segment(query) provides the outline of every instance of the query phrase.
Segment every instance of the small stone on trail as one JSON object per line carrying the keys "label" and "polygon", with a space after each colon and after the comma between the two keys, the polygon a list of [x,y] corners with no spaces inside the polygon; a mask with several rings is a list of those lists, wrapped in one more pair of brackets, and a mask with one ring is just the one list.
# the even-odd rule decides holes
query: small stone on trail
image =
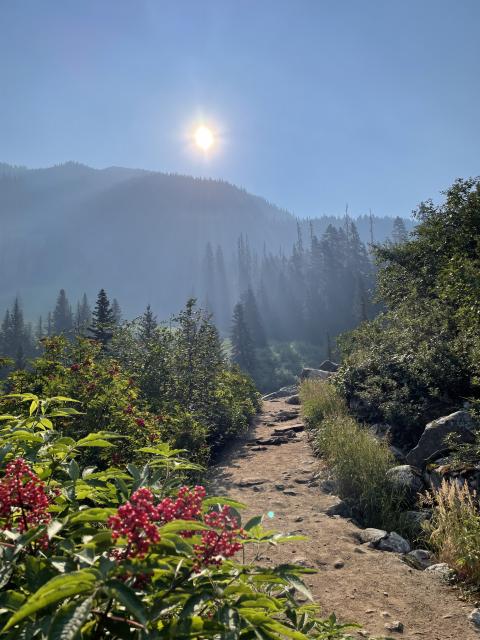
{"label": "small stone on trail", "polygon": [[243,488],[252,487],[254,486],[263,484],[267,482],[268,481],[264,479],[246,478],[238,482],[238,486]]}
{"label": "small stone on trail", "polygon": [[292,496],[296,496],[297,494],[298,493],[292,490],[286,490],[282,493],[284,493],[284,495]]}
{"label": "small stone on trail", "polygon": [[303,517],[299,516],[297,516],[294,520],[294,522],[301,522],[305,519]]}
{"label": "small stone on trail", "polygon": [[468,620],[474,624],[475,626],[480,628],[480,608],[475,608],[477,609],[472,610],[468,617]]}
{"label": "small stone on trail", "polygon": [[267,447],[265,446],[253,446],[252,448],[251,446],[251,451],[266,451],[267,449]]}
{"label": "small stone on trail", "polygon": [[279,491],[284,491],[285,487],[285,485],[283,484],[275,484],[275,489]]}
{"label": "small stone on trail", "polygon": [[448,564],[444,563],[438,563],[430,566],[425,569],[425,573],[431,574],[436,577],[442,580],[448,581],[453,577],[455,572],[450,568]]}
{"label": "small stone on trail", "polygon": [[385,629],[386,627],[387,631],[394,632],[403,633],[404,627],[403,623],[399,621],[392,621],[394,622],[385,624]]}
{"label": "small stone on trail", "polygon": [[333,566],[334,566],[335,569],[339,569],[344,567],[344,561],[341,559],[339,559],[335,561]]}
{"label": "small stone on trail", "polygon": [[365,549],[364,549],[360,547],[355,547],[354,550],[354,552],[360,554],[364,554],[366,553]]}

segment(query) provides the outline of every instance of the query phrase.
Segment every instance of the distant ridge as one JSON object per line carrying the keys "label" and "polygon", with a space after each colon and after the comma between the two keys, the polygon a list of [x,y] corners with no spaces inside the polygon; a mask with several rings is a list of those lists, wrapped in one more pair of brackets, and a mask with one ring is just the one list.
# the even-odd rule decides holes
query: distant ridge
{"label": "distant ridge", "polygon": [[[86,291],[91,297],[101,285],[123,301],[126,314],[137,313],[149,301],[159,314],[166,315],[181,307],[188,296],[199,290],[199,273],[207,242],[222,246],[228,269],[234,264],[239,236],[247,237],[251,250],[259,253],[290,249],[297,236],[297,218],[287,211],[226,181],[119,167],[95,169],[74,161],[46,168],[32,169],[0,163],[0,311],[10,305],[13,297],[18,294],[25,300],[27,315],[39,313],[50,306],[59,288],[65,287],[74,299]],[[334,216],[323,216],[310,221],[300,220],[300,227],[307,238],[310,224],[318,235],[330,224],[342,225],[342,220]],[[381,241],[391,233],[392,219],[375,217],[375,240]],[[359,232],[365,241],[369,240],[368,220],[358,219]]]}

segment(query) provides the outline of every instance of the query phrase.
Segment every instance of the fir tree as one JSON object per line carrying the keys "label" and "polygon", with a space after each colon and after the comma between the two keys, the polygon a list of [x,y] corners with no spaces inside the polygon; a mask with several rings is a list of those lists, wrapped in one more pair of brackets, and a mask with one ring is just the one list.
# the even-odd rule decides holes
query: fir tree
{"label": "fir tree", "polygon": [[243,315],[255,347],[264,347],[267,343],[265,331],[258,308],[255,296],[251,288],[249,288],[243,296],[241,300],[243,309]]}
{"label": "fir tree", "polygon": [[77,307],[75,317],[75,332],[79,335],[85,335],[91,323],[92,319],[92,315],[91,311],[86,294],[84,293],[81,300],[77,303]]}
{"label": "fir tree", "polygon": [[115,324],[114,314],[105,290],[102,288],[98,294],[96,304],[92,316],[92,323],[89,329],[91,336],[106,348],[113,336],[113,331]]}
{"label": "fir tree", "polygon": [[72,333],[73,325],[73,320],[72,311],[67,298],[65,290],[61,289],[59,293],[53,315],[53,330],[56,335]]}
{"label": "fir tree", "polygon": [[405,223],[403,219],[397,216],[394,220],[393,224],[392,235],[392,239],[393,243],[397,244],[401,244],[407,241],[408,237],[408,233],[406,229]]}
{"label": "fir tree", "polygon": [[244,317],[244,309],[242,303],[237,303],[234,308],[233,315],[231,336],[232,348],[232,360],[244,371],[251,375],[255,372],[256,364],[254,344]]}
{"label": "fir tree", "polygon": [[158,326],[157,320],[156,316],[152,312],[150,304],[148,304],[146,310],[142,315],[139,322],[139,338],[143,344],[148,344],[152,339]]}

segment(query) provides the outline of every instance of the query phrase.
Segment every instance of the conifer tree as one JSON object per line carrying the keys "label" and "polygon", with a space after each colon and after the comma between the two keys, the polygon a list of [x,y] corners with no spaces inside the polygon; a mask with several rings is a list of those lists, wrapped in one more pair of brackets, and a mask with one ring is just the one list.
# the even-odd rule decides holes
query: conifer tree
{"label": "conifer tree", "polygon": [[265,331],[258,308],[255,296],[251,288],[249,288],[243,296],[241,300],[243,309],[243,315],[249,331],[252,340],[255,347],[264,347],[267,343]]}
{"label": "conifer tree", "polygon": [[255,372],[256,362],[254,344],[244,317],[244,309],[242,303],[237,303],[234,308],[233,315],[231,336],[232,348],[232,360],[244,371],[251,375]]}
{"label": "conifer tree", "polygon": [[98,294],[96,304],[92,316],[92,323],[89,329],[91,336],[96,340],[102,344],[104,349],[105,349],[113,336],[113,331],[115,324],[115,320],[113,311],[110,302],[104,289],[102,288]]}
{"label": "conifer tree", "polygon": [[112,311],[115,325],[119,325],[121,323],[122,319],[122,314],[120,306],[118,301],[115,297],[112,302]]}
{"label": "conifer tree", "polygon": [[142,315],[139,322],[139,338],[143,344],[148,344],[152,339],[158,326],[157,320],[156,316],[152,312],[150,304],[148,304],[146,310]]}
{"label": "conifer tree", "polygon": [[85,335],[91,323],[92,319],[92,315],[91,311],[86,294],[84,293],[81,300],[77,303],[77,307],[75,317],[75,332],[79,335]]}
{"label": "conifer tree", "polygon": [[73,325],[73,320],[72,311],[64,289],[62,288],[59,293],[53,315],[53,330],[56,335],[72,333]]}
{"label": "conifer tree", "polygon": [[407,241],[408,237],[408,233],[406,229],[405,223],[403,219],[397,216],[394,220],[393,224],[392,235],[392,239],[393,243],[397,244],[401,244]]}

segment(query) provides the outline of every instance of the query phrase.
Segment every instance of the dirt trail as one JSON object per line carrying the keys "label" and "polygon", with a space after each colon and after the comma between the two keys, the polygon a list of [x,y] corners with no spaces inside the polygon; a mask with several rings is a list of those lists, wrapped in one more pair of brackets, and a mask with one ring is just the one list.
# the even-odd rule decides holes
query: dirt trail
{"label": "dirt trail", "polygon": [[[359,543],[356,535],[358,528],[348,520],[322,513],[337,500],[322,489],[322,476],[326,477],[320,461],[313,456],[304,431],[298,432],[295,438],[276,446],[252,446],[251,440],[272,437],[274,430],[301,423],[300,415],[293,415],[286,421],[280,419],[282,412],[299,410],[281,400],[264,403],[263,410],[248,436],[226,451],[220,463],[212,469],[211,482],[212,490],[244,502],[250,507],[246,516],[275,513],[269,524],[278,531],[308,535],[308,541],[285,544],[275,548],[266,548],[263,560],[277,563],[295,561],[317,569],[317,575],[306,576],[306,581],[326,616],[333,610],[342,621],[356,621],[364,626],[365,631],[374,636],[434,640],[478,640],[480,636],[467,619],[473,605],[458,600],[458,592],[430,574],[412,569],[396,554],[369,549]],[[385,626],[399,620],[404,626],[403,633],[388,631]]]}

